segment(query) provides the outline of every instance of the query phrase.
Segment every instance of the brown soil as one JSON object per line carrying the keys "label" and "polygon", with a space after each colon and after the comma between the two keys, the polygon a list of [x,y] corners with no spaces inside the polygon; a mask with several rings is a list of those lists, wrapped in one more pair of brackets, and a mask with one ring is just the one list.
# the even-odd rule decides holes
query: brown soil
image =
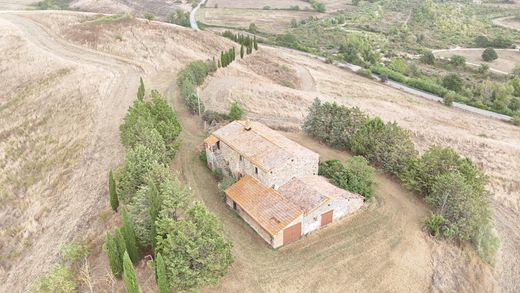
{"label": "brown soil", "polygon": [[513,71],[514,67],[520,62],[520,51],[516,50],[507,50],[495,49],[499,58],[488,63],[481,58],[484,49],[469,49],[467,50],[459,49],[451,51],[447,51],[435,52],[435,55],[439,57],[449,58],[454,55],[459,55],[465,57],[467,62],[475,66],[479,66],[481,64],[487,64],[491,69],[495,69],[501,72],[509,73]]}

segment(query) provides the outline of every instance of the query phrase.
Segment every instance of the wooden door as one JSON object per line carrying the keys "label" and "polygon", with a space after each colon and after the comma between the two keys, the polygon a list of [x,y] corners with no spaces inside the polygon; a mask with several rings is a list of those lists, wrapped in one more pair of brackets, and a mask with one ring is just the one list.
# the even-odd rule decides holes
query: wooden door
{"label": "wooden door", "polygon": [[331,223],[333,218],[333,210],[330,211],[325,213],[321,215],[321,227],[325,226]]}
{"label": "wooden door", "polygon": [[296,240],[300,238],[301,234],[301,227],[302,223],[300,222],[283,230],[283,243],[284,245],[291,242]]}

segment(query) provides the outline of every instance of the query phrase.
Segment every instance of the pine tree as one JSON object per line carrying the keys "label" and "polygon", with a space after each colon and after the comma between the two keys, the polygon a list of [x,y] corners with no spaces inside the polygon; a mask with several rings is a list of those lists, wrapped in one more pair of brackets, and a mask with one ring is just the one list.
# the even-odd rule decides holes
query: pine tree
{"label": "pine tree", "polygon": [[244,54],[244,47],[245,46],[241,45],[240,52],[240,56],[243,60]]}
{"label": "pine tree", "polygon": [[258,50],[258,44],[256,38],[256,34],[254,37],[254,42],[253,40],[254,45],[254,49],[257,50]]}
{"label": "pine tree", "polygon": [[113,177],[113,173],[111,169],[109,172],[109,173],[109,198],[111,206],[114,211],[117,211],[119,204],[118,197],[117,195],[115,182]]}
{"label": "pine tree", "polygon": [[130,259],[129,255],[126,251],[123,258],[123,271],[124,271],[123,275],[126,291],[128,293],[140,293],[136,277],[132,262]]}
{"label": "pine tree", "polygon": [[140,100],[143,100],[144,99],[145,91],[144,83],[142,77],[140,77],[140,83],[137,94],[137,98]]}
{"label": "pine tree", "polygon": [[110,233],[107,233],[105,245],[109,261],[109,263],[111,270],[115,277],[120,278],[122,274],[123,270],[122,261],[121,255],[115,240]]}
{"label": "pine tree", "polygon": [[160,293],[168,293],[170,292],[169,283],[166,272],[166,268],[164,260],[160,253],[158,253],[155,262],[156,276],[156,280],[158,291]]}
{"label": "pine tree", "polygon": [[139,252],[137,244],[137,240],[132,222],[126,208],[123,208],[122,213],[122,233],[125,241],[126,249],[133,263],[137,263],[139,259]]}

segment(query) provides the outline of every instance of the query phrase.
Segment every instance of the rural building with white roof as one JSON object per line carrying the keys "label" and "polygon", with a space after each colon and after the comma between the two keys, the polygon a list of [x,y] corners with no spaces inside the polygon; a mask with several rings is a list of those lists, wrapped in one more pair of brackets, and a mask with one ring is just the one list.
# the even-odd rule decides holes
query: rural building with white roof
{"label": "rural building with white roof", "polygon": [[234,121],[212,133],[204,142],[209,168],[213,170],[220,169],[227,175],[239,180],[225,191],[227,204],[239,213],[242,218],[268,243],[275,248],[282,246],[359,209],[363,204],[363,197],[334,186],[325,178],[317,175],[319,164],[319,155],[260,123],[247,121]]}

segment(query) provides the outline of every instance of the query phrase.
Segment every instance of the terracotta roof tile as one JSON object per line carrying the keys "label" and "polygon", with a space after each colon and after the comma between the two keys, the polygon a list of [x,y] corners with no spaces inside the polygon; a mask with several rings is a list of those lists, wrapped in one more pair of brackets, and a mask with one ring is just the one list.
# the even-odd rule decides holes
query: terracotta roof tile
{"label": "terracotta roof tile", "polygon": [[304,147],[262,124],[257,122],[250,122],[251,129],[246,131],[245,127],[246,121],[234,121],[219,129],[212,134],[221,140],[243,156],[262,169],[268,171],[284,163],[293,158],[300,157],[314,157],[319,158],[318,154]]}
{"label": "terracotta roof tile", "polygon": [[265,230],[273,236],[281,231],[303,213],[298,207],[288,200],[278,192],[272,188],[263,185],[251,176],[245,176],[233,185],[225,190],[226,195],[231,199],[239,206]]}
{"label": "terracotta roof tile", "polygon": [[204,140],[204,144],[209,145],[214,145],[217,141],[218,143],[219,139],[213,135],[211,135]]}

